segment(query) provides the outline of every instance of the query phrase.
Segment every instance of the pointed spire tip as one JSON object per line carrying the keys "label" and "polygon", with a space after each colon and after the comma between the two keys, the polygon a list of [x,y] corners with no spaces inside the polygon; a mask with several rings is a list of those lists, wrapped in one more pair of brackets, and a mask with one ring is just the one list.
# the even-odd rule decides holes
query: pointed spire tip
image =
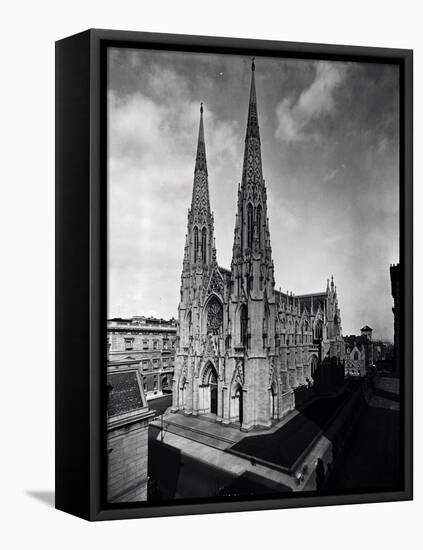
{"label": "pointed spire tip", "polygon": [[252,62],[251,67],[252,71],[255,71],[255,57],[252,57],[252,61],[251,59]]}

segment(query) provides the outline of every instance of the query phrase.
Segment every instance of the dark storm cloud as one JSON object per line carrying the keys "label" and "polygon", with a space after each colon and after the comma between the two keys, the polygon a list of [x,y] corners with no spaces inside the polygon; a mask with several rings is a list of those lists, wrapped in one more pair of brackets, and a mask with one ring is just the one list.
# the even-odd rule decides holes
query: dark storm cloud
{"label": "dark storm cloud", "polygon": [[[258,58],[256,62],[256,78],[264,171],[268,190],[270,226],[277,286],[299,293],[324,289],[327,277],[333,273],[338,286],[344,333],[357,332],[363,324],[370,324],[381,337],[392,337],[392,319],[388,264],[398,261],[398,75],[396,67],[384,65]],[[250,80],[250,59],[242,57],[114,49],[109,55],[109,314],[130,315],[149,312],[166,317],[176,315],[186,223],[186,212],[190,204],[200,101],[205,102],[205,125],[211,202],[215,215],[215,231],[219,264],[230,266],[237,189],[242,167],[243,146]]]}

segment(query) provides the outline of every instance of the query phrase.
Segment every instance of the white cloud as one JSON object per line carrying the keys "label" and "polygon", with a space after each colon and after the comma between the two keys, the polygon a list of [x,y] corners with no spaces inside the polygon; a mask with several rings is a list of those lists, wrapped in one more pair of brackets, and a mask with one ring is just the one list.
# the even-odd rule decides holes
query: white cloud
{"label": "white cloud", "polygon": [[[389,336],[393,330],[388,265],[398,259],[398,158],[385,138],[387,124],[375,113],[371,120],[366,119],[361,104],[378,98],[380,86],[369,88],[360,70],[354,74],[354,64],[296,61],[289,77],[289,94],[275,98],[275,91],[286,85],[279,60],[273,61],[266,67],[258,66],[257,80],[271,236],[277,286],[300,293],[325,289],[327,275],[334,273],[339,292],[345,333],[369,323],[380,335]],[[129,49],[126,56],[119,55],[111,65],[109,104],[110,139],[109,186],[109,314],[127,316],[153,313],[162,318],[177,314],[187,209],[190,205],[199,117],[199,102],[205,100],[205,125],[211,205],[214,212],[218,262],[224,266],[230,266],[236,206],[237,185],[241,175],[249,83],[249,59],[242,63],[235,59],[225,73],[225,80],[215,77],[224,66],[222,56],[215,57],[210,70],[208,57],[161,52],[155,56]],[[284,147],[268,132],[277,108],[278,139],[292,142],[291,147]],[[348,79],[361,79],[360,89],[367,95],[351,95],[350,87],[343,85],[348,72]],[[328,143],[317,134],[330,124],[336,131]]]}
{"label": "white cloud", "polygon": [[[187,219],[187,209],[190,205],[199,121],[199,102],[193,96],[186,81],[172,69],[152,68],[143,87],[144,93],[136,92],[127,96],[110,90],[108,99],[109,141],[109,175],[108,190],[109,204],[108,237],[109,315],[133,315],[143,311],[155,310],[162,317],[176,314]],[[212,180],[218,179],[218,189],[229,164],[233,165],[237,154],[238,138],[235,122],[217,120],[213,112],[205,110],[206,147]]]}
{"label": "white cloud", "polygon": [[334,94],[337,87],[341,84],[345,77],[346,73],[346,65],[343,63],[327,62],[316,63],[316,72],[314,80],[309,87],[302,91],[299,97],[296,101],[285,98],[277,105],[276,112],[278,125],[274,136],[283,141],[298,141],[319,138],[316,133],[307,129],[309,123],[327,115],[333,112],[335,108]]}

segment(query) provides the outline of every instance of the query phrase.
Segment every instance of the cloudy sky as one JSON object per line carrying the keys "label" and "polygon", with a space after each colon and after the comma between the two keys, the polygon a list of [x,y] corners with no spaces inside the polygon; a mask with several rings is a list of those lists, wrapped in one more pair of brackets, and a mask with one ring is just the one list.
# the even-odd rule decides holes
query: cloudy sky
{"label": "cloudy sky", "polygon": [[[372,326],[376,337],[393,338],[392,300],[390,294],[389,265],[399,260],[399,136],[398,68],[390,65],[265,58],[256,56],[256,81],[264,176],[266,181],[276,286],[297,294],[325,290],[327,278],[333,273],[338,290],[344,334],[357,333],[364,324]],[[199,103],[203,101],[211,205],[214,212],[218,262],[225,267],[230,267],[236,204],[236,193],[241,174],[250,80],[250,58],[240,56],[162,52],[128,49],[109,49],[108,117],[109,131],[108,233],[108,317],[150,314],[166,318],[176,316],[188,209],[190,205],[199,117]]]}

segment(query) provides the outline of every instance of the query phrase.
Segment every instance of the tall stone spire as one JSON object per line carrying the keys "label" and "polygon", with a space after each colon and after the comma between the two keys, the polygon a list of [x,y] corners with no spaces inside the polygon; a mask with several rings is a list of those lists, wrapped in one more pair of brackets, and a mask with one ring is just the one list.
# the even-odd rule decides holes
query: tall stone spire
{"label": "tall stone spire", "polygon": [[214,258],[213,246],[214,238],[213,230],[214,222],[210,206],[208,178],[203,113],[203,105],[201,102],[200,111],[200,118],[197,147],[195,163],[191,208],[188,212],[188,240],[187,265],[191,265],[201,266],[210,265]]}
{"label": "tall stone spire", "polygon": [[203,110],[203,103],[201,103],[200,110],[200,119],[196,157],[194,175],[194,181],[192,197],[191,212],[195,219],[195,221],[201,225],[205,222],[207,217],[210,216],[210,206],[208,182],[208,175],[204,131]]}
{"label": "tall stone spire", "polygon": [[235,230],[235,239],[237,245],[234,249],[234,256],[250,256],[252,253],[271,257],[270,238],[267,221],[267,200],[265,184],[263,177],[261,151],[255,79],[255,63],[253,58],[251,68],[251,79],[247,122],[241,183],[238,193],[238,221]]}
{"label": "tall stone spire", "polygon": [[203,112],[203,102],[200,105],[200,121],[198,139],[196,160],[195,167],[195,171],[202,170],[207,173],[207,168],[206,153],[204,133]]}
{"label": "tall stone spire", "polygon": [[255,63],[253,57],[251,69],[251,79],[248,114],[244,152],[244,156],[242,178],[242,185],[244,186],[249,184],[262,186],[263,181],[260,136],[258,118],[257,102],[255,80]]}
{"label": "tall stone spire", "polygon": [[260,138],[258,120],[257,103],[255,83],[255,62],[253,57],[252,61],[251,72],[252,70],[251,77],[250,94],[249,103],[249,107],[247,125],[246,140],[250,137],[255,137]]}
{"label": "tall stone spire", "polygon": [[262,171],[261,147],[258,118],[256,87],[255,82],[255,63],[253,58],[251,68],[251,79],[246,133],[245,138],[243,164],[241,184],[238,190],[238,203],[234,234],[233,258],[232,263],[233,289],[239,289],[240,285],[234,282],[238,279],[242,281],[245,292],[256,299],[265,292],[265,288],[267,284],[266,295],[273,297],[273,266],[269,227],[267,213],[267,193]]}

